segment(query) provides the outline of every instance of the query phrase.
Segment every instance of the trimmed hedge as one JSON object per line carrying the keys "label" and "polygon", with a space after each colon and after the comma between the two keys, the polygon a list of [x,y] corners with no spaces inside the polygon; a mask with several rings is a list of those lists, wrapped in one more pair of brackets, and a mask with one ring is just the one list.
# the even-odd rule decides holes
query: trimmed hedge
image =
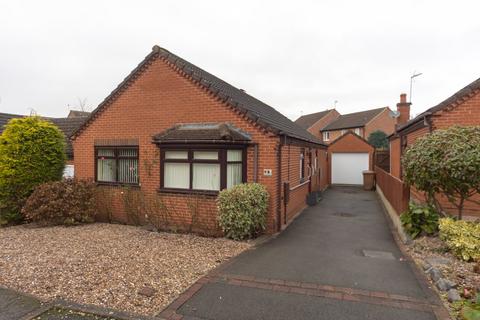
{"label": "trimmed hedge", "polygon": [[37,186],[45,182],[61,180],[66,160],[64,135],[55,125],[38,117],[25,117],[10,120],[0,138],[0,225],[22,221],[21,210],[26,200]]}
{"label": "trimmed hedge", "polygon": [[265,229],[269,195],[265,186],[257,183],[250,183],[246,184],[240,184],[228,189],[221,191],[218,197],[217,202],[219,212],[218,221],[226,237],[236,240],[241,240],[256,237]]}
{"label": "trimmed hedge", "polygon": [[95,211],[95,186],[93,183],[80,180],[66,179],[61,181],[49,182],[38,186],[28,199],[22,211],[26,219],[37,223],[44,226],[51,225],[72,225],[93,222]]}

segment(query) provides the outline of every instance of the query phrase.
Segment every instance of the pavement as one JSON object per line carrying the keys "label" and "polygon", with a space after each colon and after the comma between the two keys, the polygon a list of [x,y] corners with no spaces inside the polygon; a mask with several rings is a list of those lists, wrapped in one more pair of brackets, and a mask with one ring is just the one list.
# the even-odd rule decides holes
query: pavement
{"label": "pavement", "polygon": [[42,306],[41,302],[35,298],[30,296],[21,294],[9,289],[0,287],[0,320],[16,320],[21,319],[25,317],[35,311],[40,309]]}
{"label": "pavement", "polygon": [[254,249],[243,253],[196,283],[161,313],[160,317],[168,319],[341,319],[347,320],[366,319],[450,319],[437,295],[429,288],[424,276],[411,260],[403,254],[402,244],[393,230],[376,193],[353,187],[332,187],[323,194],[323,200],[316,206],[307,208],[284,232]]}

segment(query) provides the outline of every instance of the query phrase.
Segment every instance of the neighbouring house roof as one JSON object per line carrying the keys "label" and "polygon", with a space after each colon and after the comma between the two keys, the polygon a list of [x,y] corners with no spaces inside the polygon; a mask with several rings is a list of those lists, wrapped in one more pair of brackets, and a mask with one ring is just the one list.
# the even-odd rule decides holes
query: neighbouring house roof
{"label": "neighbouring house roof", "polygon": [[335,130],[362,127],[364,126],[376,116],[386,109],[383,106],[382,108],[378,108],[364,111],[347,114],[341,115],[335,120],[323,128],[322,131]]}
{"label": "neighbouring house roof", "polygon": [[223,143],[228,142],[233,143],[237,142],[244,143],[251,141],[250,136],[239,129],[227,123],[194,123],[190,124],[185,124],[177,125],[164,131],[154,136],[154,141],[157,143]]}
{"label": "neighbouring house roof", "polygon": [[[75,130],[83,124],[87,117],[60,118],[41,117],[51,122],[57,126],[65,135],[66,149],[66,153],[69,158],[73,158],[73,149],[69,138]],[[24,115],[8,114],[4,113],[0,113],[0,134],[2,133],[6,125],[11,119],[16,118],[27,117]]]}
{"label": "neighbouring house roof", "polygon": [[73,148],[71,143],[70,138],[74,131],[78,128],[84,123],[87,118],[85,117],[75,117],[71,118],[45,118],[58,126],[60,130],[64,133],[66,140],[66,153],[69,158],[73,158]]}
{"label": "neighbouring house roof", "polygon": [[[441,102],[435,106],[428,109],[402,125],[397,128],[396,132],[400,132],[406,129],[416,123],[422,120],[427,116],[444,109],[456,102],[460,100],[464,99],[471,94],[475,93],[475,91],[480,90],[480,78],[479,78],[457,92],[445,100]],[[395,135],[395,133],[391,135],[389,136]]]}
{"label": "neighbouring house roof", "polygon": [[16,118],[23,117],[22,115],[10,114],[4,113],[0,113],[0,135],[3,131],[5,126],[11,119]]}
{"label": "neighbouring house roof", "polygon": [[69,114],[68,114],[67,118],[87,117],[90,115],[90,112],[78,110],[70,110]]}
{"label": "neighbouring house roof", "polygon": [[333,109],[328,109],[323,111],[304,115],[295,120],[295,123],[299,125],[305,129],[308,129],[318,121],[328,114]]}
{"label": "neighbouring house roof", "polygon": [[301,140],[321,145],[324,145],[321,141],[299,125],[295,123],[270,106],[248,94],[244,90],[237,88],[215,76],[159,46],[154,46],[151,52],[117,87],[92,113],[84,125],[74,132],[73,138],[79,134],[87,125],[124,90],[139,73],[145,69],[150,61],[157,58],[164,60],[180,74],[203,88],[265,129],[280,135],[284,135]]}
{"label": "neighbouring house roof", "polygon": [[329,144],[329,147],[333,146],[333,145],[351,135],[356,138],[360,140],[365,143],[373,149],[375,149],[375,147],[367,140],[362,137],[351,131],[346,132],[348,133],[342,135],[338,137]]}

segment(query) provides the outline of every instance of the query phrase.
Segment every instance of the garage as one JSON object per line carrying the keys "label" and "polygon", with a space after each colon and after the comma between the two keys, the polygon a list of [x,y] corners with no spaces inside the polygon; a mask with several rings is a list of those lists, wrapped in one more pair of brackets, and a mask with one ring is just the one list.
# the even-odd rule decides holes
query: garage
{"label": "garage", "polygon": [[373,163],[375,148],[364,139],[353,132],[348,132],[331,143],[328,148],[329,180],[330,184],[363,185],[363,177],[362,170],[373,170]]}
{"label": "garage", "polygon": [[363,177],[362,172],[369,169],[369,153],[332,153],[331,157],[332,173],[332,184],[348,184],[357,185],[363,183]]}

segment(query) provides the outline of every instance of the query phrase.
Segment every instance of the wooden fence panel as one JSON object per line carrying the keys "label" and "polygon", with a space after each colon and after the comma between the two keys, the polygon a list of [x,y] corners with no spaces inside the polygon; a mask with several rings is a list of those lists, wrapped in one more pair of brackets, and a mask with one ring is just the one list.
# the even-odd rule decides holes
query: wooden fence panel
{"label": "wooden fence panel", "polygon": [[391,175],[380,167],[375,166],[376,178],[376,184],[380,187],[385,197],[391,205],[399,215],[407,210],[410,198],[410,189],[404,182],[397,178]]}
{"label": "wooden fence panel", "polygon": [[378,150],[378,148],[375,152],[375,165],[387,172],[390,172],[390,151],[388,150]]}

